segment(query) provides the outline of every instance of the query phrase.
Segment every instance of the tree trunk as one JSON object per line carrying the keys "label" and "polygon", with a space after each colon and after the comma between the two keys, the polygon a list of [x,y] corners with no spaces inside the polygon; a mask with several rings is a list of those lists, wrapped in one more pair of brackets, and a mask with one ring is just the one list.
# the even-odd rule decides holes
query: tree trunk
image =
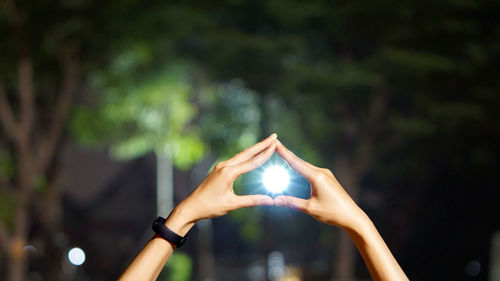
{"label": "tree trunk", "polygon": [[[377,132],[387,105],[387,94],[383,85],[373,96],[368,109],[368,117],[364,125],[356,135],[355,131],[347,133],[345,141],[346,147],[345,152],[337,157],[334,164],[334,173],[341,184],[354,201],[357,201],[360,189],[360,181],[370,168],[372,161]],[[354,280],[356,256],[353,242],[344,230],[342,232],[339,240],[337,257],[333,268],[337,271],[333,274],[339,277],[334,280],[343,281],[349,281]]]}
{"label": "tree trunk", "polygon": [[337,251],[337,257],[335,266],[336,270],[336,276],[334,280],[341,281],[348,281],[353,280],[355,273],[355,265],[356,259],[355,250],[353,246],[353,242],[349,236],[345,231],[341,231],[340,238],[338,242]]}
{"label": "tree trunk", "polygon": [[61,260],[63,256],[63,252],[65,249],[63,245],[55,239],[56,235],[62,232],[62,210],[61,185],[59,174],[59,167],[55,167],[54,176],[48,186],[44,201],[38,205],[38,217],[33,219],[38,219],[42,221],[44,225],[44,230],[40,238],[44,243],[44,259],[46,260],[47,268],[45,275],[45,280],[61,280],[60,271],[61,273]]}
{"label": "tree trunk", "polygon": [[11,281],[21,281],[25,279],[26,257],[24,252],[24,248],[27,244],[28,224],[29,219],[27,199],[28,187],[22,187],[20,194],[20,199],[17,206],[15,216],[14,232],[12,236],[8,257],[9,257],[8,280]]}
{"label": "tree trunk", "polygon": [[199,257],[199,264],[198,268],[199,272],[199,281],[215,281],[215,261],[213,251],[213,234],[212,219],[207,219],[198,222],[198,237],[199,251],[198,249]]}
{"label": "tree trunk", "polygon": [[157,165],[157,216],[166,216],[172,211],[174,203],[174,197],[173,174],[173,166],[172,161],[169,156],[156,153]]}
{"label": "tree trunk", "polygon": [[[335,271],[333,280],[340,281],[351,281],[355,275],[355,268],[356,258],[354,245],[351,239],[345,231],[341,230],[340,237],[336,251],[336,257],[333,267]],[[359,191],[359,178],[360,174],[357,167],[349,160],[349,156],[343,155],[336,160],[334,173],[341,184],[355,202],[357,200]]]}
{"label": "tree trunk", "polygon": [[[213,250],[214,246],[212,219],[206,219],[198,222],[196,226],[198,230],[198,245],[197,249],[198,255],[197,276],[196,280],[205,281],[216,280],[215,265],[215,259]],[[215,159],[216,158],[210,156],[203,159],[199,164],[194,166],[190,176],[189,187],[195,187],[203,181],[206,176],[207,171],[211,166]],[[188,190],[188,195],[191,191],[193,190]]]}
{"label": "tree trunk", "polygon": [[13,237],[12,240],[8,255],[8,281],[22,281],[24,280],[26,264],[25,260],[24,249],[26,242],[25,233],[20,233]]}
{"label": "tree trunk", "polygon": [[17,197],[17,204],[14,216],[14,222],[11,247],[8,255],[9,259],[8,281],[21,281],[25,279],[26,259],[24,248],[27,243],[28,230],[30,218],[29,213],[29,205],[34,176],[34,171],[33,162],[30,152],[29,140],[30,136],[29,131],[26,130],[27,127],[22,127],[16,144],[17,166],[17,180],[18,184]]}

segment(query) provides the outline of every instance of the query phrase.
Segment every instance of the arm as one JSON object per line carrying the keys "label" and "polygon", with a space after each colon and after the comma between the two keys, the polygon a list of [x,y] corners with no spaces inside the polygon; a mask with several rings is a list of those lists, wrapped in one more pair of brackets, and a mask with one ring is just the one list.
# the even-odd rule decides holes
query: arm
{"label": "arm", "polygon": [[[263,205],[272,205],[273,201],[271,197],[264,195],[235,195],[233,188],[233,183],[239,176],[256,168],[269,159],[275,151],[275,145],[276,135],[274,134],[263,141],[247,149],[228,160],[218,163],[201,184],[171,212],[165,223],[167,227],[181,236],[185,236],[198,220],[217,217],[239,208]],[[123,273],[119,279],[123,281],[130,280],[155,280],[174,250],[174,245],[160,237],[156,236],[149,241]]]}
{"label": "arm", "polygon": [[274,205],[293,208],[306,213],[314,217],[321,222],[343,228],[350,236],[364,260],[374,280],[409,280],[395,259],[375,227],[367,215],[362,211],[345,191],[332,173],[328,169],[318,168],[303,160],[297,157],[282,144],[278,140],[276,149],[278,153],[293,168],[301,174],[310,182],[311,188],[311,197],[308,199],[303,199],[290,196],[279,196],[274,199]]}

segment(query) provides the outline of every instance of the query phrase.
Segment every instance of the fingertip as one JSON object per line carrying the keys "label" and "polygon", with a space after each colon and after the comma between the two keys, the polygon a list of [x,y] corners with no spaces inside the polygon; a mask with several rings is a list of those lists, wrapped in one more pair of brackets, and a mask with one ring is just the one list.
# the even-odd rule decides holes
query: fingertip
{"label": "fingertip", "polygon": [[283,196],[278,196],[273,199],[273,204],[277,206],[285,206],[287,205],[286,201],[285,201]]}
{"label": "fingertip", "polygon": [[274,149],[272,150],[276,149],[276,142],[273,142],[269,147],[268,149],[271,149],[269,150]]}
{"label": "fingertip", "polygon": [[266,195],[258,194],[260,195],[238,195],[237,198],[237,204],[238,208],[249,207],[251,207],[263,205],[273,205],[273,199],[270,197]]}
{"label": "fingertip", "polygon": [[278,140],[275,141],[276,149],[279,152],[277,153],[283,154],[283,144]]}
{"label": "fingertip", "polygon": [[274,204],[274,202],[272,198],[268,196],[265,196],[265,195],[260,199],[260,203],[261,205],[265,205],[269,206]]}
{"label": "fingertip", "polygon": [[276,133],[272,133],[271,135],[266,138],[267,139],[271,140],[272,139],[276,139],[277,138],[277,134]]}

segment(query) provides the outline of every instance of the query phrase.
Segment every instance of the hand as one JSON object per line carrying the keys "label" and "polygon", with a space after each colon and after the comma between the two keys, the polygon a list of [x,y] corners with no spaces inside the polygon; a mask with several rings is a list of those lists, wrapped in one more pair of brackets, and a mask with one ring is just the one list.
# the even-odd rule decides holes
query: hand
{"label": "hand", "polygon": [[365,214],[356,204],[342,187],[330,170],[317,167],[299,158],[289,150],[280,142],[276,141],[277,145],[276,149],[279,155],[294,169],[306,178],[309,182],[311,186],[311,195],[309,199],[305,199],[289,196],[279,196],[274,199],[274,205],[296,209],[312,216],[321,222],[332,225],[339,226],[346,229],[353,229],[361,222],[367,218]]}
{"label": "hand", "polygon": [[181,235],[184,235],[196,221],[207,218],[212,218],[224,215],[233,210],[241,208],[262,205],[273,205],[273,199],[265,195],[235,195],[233,188],[233,182],[241,175],[255,169],[268,160],[274,152],[276,147],[276,134],[273,134],[264,140],[246,149],[228,160],[218,163],[201,184],[183,201],[173,210],[166,222],[167,226]]}

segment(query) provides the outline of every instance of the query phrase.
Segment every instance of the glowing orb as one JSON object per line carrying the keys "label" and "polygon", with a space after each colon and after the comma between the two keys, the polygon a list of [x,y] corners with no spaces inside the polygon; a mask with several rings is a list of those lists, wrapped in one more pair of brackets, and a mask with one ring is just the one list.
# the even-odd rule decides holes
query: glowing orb
{"label": "glowing orb", "polygon": [[263,179],[263,183],[267,190],[273,193],[279,193],[285,190],[289,183],[289,175],[286,169],[280,166],[271,166],[264,171]]}
{"label": "glowing orb", "polygon": [[68,258],[71,263],[78,266],[84,263],[86,258],[85,252],[80,248],[76,247],[74,248],[72,248],[68,253]]}

